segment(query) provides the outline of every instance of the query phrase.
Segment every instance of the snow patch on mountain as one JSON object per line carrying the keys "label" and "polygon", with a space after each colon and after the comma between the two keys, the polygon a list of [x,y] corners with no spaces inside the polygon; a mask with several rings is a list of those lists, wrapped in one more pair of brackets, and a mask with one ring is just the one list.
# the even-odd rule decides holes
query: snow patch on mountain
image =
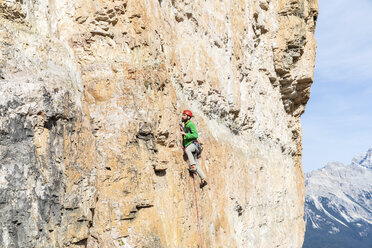
{"label": "snow patch on mountain", "polygon": [[[328,163],[325,167],[305,174],[306,195],[305,202],[305,212],[306,230],[304,247],[312,247],[308,245],[313,242],[310,238],[328,237],[323,240],[329,240],[332,236],[343,235],[347,241],[354,242],[356,238],[359,242],[367,242],[367,246],[372,244],[372,148],[365,153],[354,157],[350,165],[345,165],[341,163],[337,162]],[[343,247],[347,247],[346,242]]]}
{"label": "snow patch on mountain", "polygon": [[372,148],[367,151],[367,152],[357,156],[352,160],[352,165],[359,165],[365,167],[369,169],[372,169]]}

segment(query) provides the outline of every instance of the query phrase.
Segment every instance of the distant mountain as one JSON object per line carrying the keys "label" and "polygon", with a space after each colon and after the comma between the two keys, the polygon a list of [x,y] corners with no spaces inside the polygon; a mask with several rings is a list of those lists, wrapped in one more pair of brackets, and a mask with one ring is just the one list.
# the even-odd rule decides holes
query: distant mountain
{"label": "distant mountain", "polygon": [[372,248],[372,148],[365,153],[355,157],[350,165],[344,165],[341,163],[328,163],[324,168],[310,172],[305,174],[306,195],[305,204],[305,212],[306,230],[303,248]]}

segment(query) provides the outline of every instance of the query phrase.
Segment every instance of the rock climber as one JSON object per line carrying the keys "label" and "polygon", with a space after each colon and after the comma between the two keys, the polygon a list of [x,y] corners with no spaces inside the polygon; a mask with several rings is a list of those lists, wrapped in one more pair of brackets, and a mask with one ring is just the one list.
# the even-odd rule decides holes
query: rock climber
{"label": "rock climber", "polygon": [[196,161],[196,157],[198,152],[198,142],[197,144],[198,133],[195,124],[190,120],[193,116],[191,111],[190,110],[187,110],[183,111],[182,119],[183,125],[181,125],[181,132],[183,140],[183,145],[184,151],[187,156],[189,163],[189,169],[190,173],[197,173],[201,179],[200,188],[202,188],[207,185],[207,181],[205,179],[205,175],[201,168],[197,165]]}

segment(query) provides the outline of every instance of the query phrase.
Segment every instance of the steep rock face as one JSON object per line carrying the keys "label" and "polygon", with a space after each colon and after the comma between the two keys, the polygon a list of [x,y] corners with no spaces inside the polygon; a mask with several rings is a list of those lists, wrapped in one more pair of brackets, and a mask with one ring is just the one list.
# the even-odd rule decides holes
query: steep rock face
{"label": "steep rock face", "polygon": [[313,74],[315,51],[314,31],[317,14],[317,1],[288,0],[203,1],[104,1],[9,1],[0,1],[0,53],[0,183],[0,244],[5,247],[197,247],[200,242],[197,227],[193,182],[187,172],[187,162],[183,160],[179,130],[180,114],[185,107],[192,110],[205,150],[200,163],[208,177],[209,187],[197,191],[204,247],[301,247],[304,233],[303,211],[304,183],[301,166],[301,130],[299,118],[309,97]]}

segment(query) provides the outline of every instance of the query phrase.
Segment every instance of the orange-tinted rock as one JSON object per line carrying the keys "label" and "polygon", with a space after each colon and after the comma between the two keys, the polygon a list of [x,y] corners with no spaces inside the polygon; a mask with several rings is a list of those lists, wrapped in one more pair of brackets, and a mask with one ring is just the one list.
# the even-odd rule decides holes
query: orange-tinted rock
{"label": "orange-tinted rock", "polygon": [[310,96],[316,45],[313,35],[317,14],[317,1],[290,0],[272,1],[267,0],[223,1],[97,1],[62,1],[53,2],[0,1],[0,54],[1,97],[0,102],[0,203],[2,207],[1,247],[198,247],[200,240],[198,231],[192,178],[189,176],[181,145],[179,126],[183,109],[192,110],[204,149],[200,164],[207,176],[208,185],[202,190],[197,186],[198,203],[204,247],[301,247],[304,234],[303,207],[304,201],[304,182],[301,164],[301,127],[299,119]]}

